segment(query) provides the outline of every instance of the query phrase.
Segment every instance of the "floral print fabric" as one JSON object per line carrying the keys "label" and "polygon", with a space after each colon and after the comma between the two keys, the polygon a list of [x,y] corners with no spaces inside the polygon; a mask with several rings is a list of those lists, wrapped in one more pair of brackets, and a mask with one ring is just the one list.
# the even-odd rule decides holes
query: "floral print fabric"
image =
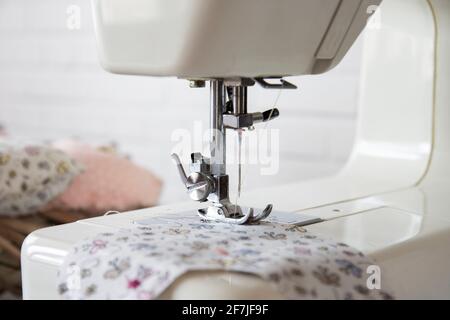
{"label": "floral print fabric", "polygon": [[272,285],[287,299],[390,299],[390,295],[380,290],[370,290],[367,286],[367,267],[374,263],[360,252],[342,243],[338,243],[310,233],[298,226],[265,222],[258,225],[233,225],[200,221],[196,218],[179,220],[173,219],[155,218],[153,223],[111,233],[102,233],[76,244],[66,259],[59,272],[59,292],[62,297],[68,299],[155,299],[180,276],[190,270],[224,270],[251,273],[257,275],[266,280]]}
{"label": "floral print fabric", "polygon": [[38,211],[42,208],[52,199],[63,192],[75,176],[81,172],[80,166],[72,160],[69,156],[58,150],[49,147],[36,145],[14,146],[0,141],[0,215],[9,215],[13,216],[17,215],[34,213]]}

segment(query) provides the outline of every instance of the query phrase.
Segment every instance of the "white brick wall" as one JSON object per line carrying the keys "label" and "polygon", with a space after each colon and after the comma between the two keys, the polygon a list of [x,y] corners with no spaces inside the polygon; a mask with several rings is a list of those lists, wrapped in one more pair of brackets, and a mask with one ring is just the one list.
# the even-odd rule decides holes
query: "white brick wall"
{"label": "white brick wall", "polygon": [[[166,182],[162,202],[185,199],[184,193],[169,157],[173,144],[170,140],[171,133],[177,128],[192,129],[194,120],[200,120],[207,124],[208,116],[208,89],[189,89],[186,82],[181,80],[112,75],[103,71],[98,64],[91,19],[89,0],[0,0],[0,121],[12,135],[36,139],[50,139],[76,136],[86,140],[98,142],[117,141],[122,150],[130,154],[138,162],[151,169]],[[350,152],[354,135],[360,54],[361,46],[357,43],[339,67],[324,75],[299,77],[289,79],[299,86],[299,90],[282,92],[278,105],[282,116],[269,126],[280,129],[280,173],[275,176],[260,176],[257,168],[251,167],[245,173],[245,188],[251,188],[268,184],[278,184],[333,173],[343,164]],[[250,92],[250,107],[254,110],[267,108],[274,102],[277,92],[253,87]],[[66,28],[66,8],[72,4],[79,5],[81,9],[82,24],[80,30],[71,31]]]}

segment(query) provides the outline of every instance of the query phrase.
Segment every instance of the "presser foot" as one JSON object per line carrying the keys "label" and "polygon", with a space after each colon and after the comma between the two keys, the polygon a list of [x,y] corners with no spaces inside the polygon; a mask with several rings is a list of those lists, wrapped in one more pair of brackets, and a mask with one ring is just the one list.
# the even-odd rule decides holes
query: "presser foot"
{"label": "presser foot", "polygon": [[268,217],[271,212],[273,207],[271,204],[267,205],[265,209],[261,211],[259,210],[255,215],[255,210],[252,208],[246,208],[245,213],[242,207],[232,204],[226,205],[219,205],[221,206],[214,205],[207,208],[198,210],[198,214],[201,218],[209,221],[222,222],[226,223],[243,225],[244,224],[251,224],[256,223]]}

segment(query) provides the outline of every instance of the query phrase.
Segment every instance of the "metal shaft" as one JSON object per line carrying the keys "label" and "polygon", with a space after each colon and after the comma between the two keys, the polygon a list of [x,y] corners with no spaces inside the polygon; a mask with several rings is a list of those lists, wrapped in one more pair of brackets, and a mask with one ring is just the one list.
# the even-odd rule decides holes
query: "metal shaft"
{"label": "metal shaft", "polygon": [[232,90],[233,96],[232,94],[233,100],[233,113],[236,114],[246,114],[247,112],[247,87],[243,86],[237,86],[232,88],[233,92]]}
{"label": "metal shaft", "polygon": [[210,121],[211,135],[210,139],[211,161],[211,173],[216,176],[226,174],[226,140],[225,129],[223,125],[223,116],[225,105],[225,87],[222,80],[210,80],[210,94],[211,98],[210,105],[211,112],[210,117]]}

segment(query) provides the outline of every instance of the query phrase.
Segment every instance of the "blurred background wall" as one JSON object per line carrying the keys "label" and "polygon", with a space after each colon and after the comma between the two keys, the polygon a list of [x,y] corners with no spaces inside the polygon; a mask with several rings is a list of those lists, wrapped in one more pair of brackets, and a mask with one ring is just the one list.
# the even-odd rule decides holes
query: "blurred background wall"
{"label": "blurred background wall", "polygon": [[[112,75],[102,70],[98,63],[89,0],[0,0],[0,123],[11,136],[37,140],[47,140],[76,137],[88,142],[101,143],[113,141],[136,162],[150,169],[164,181],[164,189],[160,203],[187,200],[169,156],[174,143],[171,139],[172,131],[181,128],[192,130],[195,121],[203,121],[206,129],[208,118],[208,89],[190,89],[185,80]],[[358,82],[361,48],[360,39],[337,68],[326,74],[317,76],[294,77],[289,79],[300,89],[282,92],[277,105],[282,115],[269,126],[280,129],[280,168],[277,175],[261,176],[258,170],[248,170],[245,174],[245,188],[279,184],[332,174],[342,166],[349,155],[354,137],[357,110]],[[250,110],[265,110],[274,103],[278,92],[256,88],[250,90]],[[79,7],[81,20],[80,29],[71,30],[67,27],[68,9],[74,5]]]}

